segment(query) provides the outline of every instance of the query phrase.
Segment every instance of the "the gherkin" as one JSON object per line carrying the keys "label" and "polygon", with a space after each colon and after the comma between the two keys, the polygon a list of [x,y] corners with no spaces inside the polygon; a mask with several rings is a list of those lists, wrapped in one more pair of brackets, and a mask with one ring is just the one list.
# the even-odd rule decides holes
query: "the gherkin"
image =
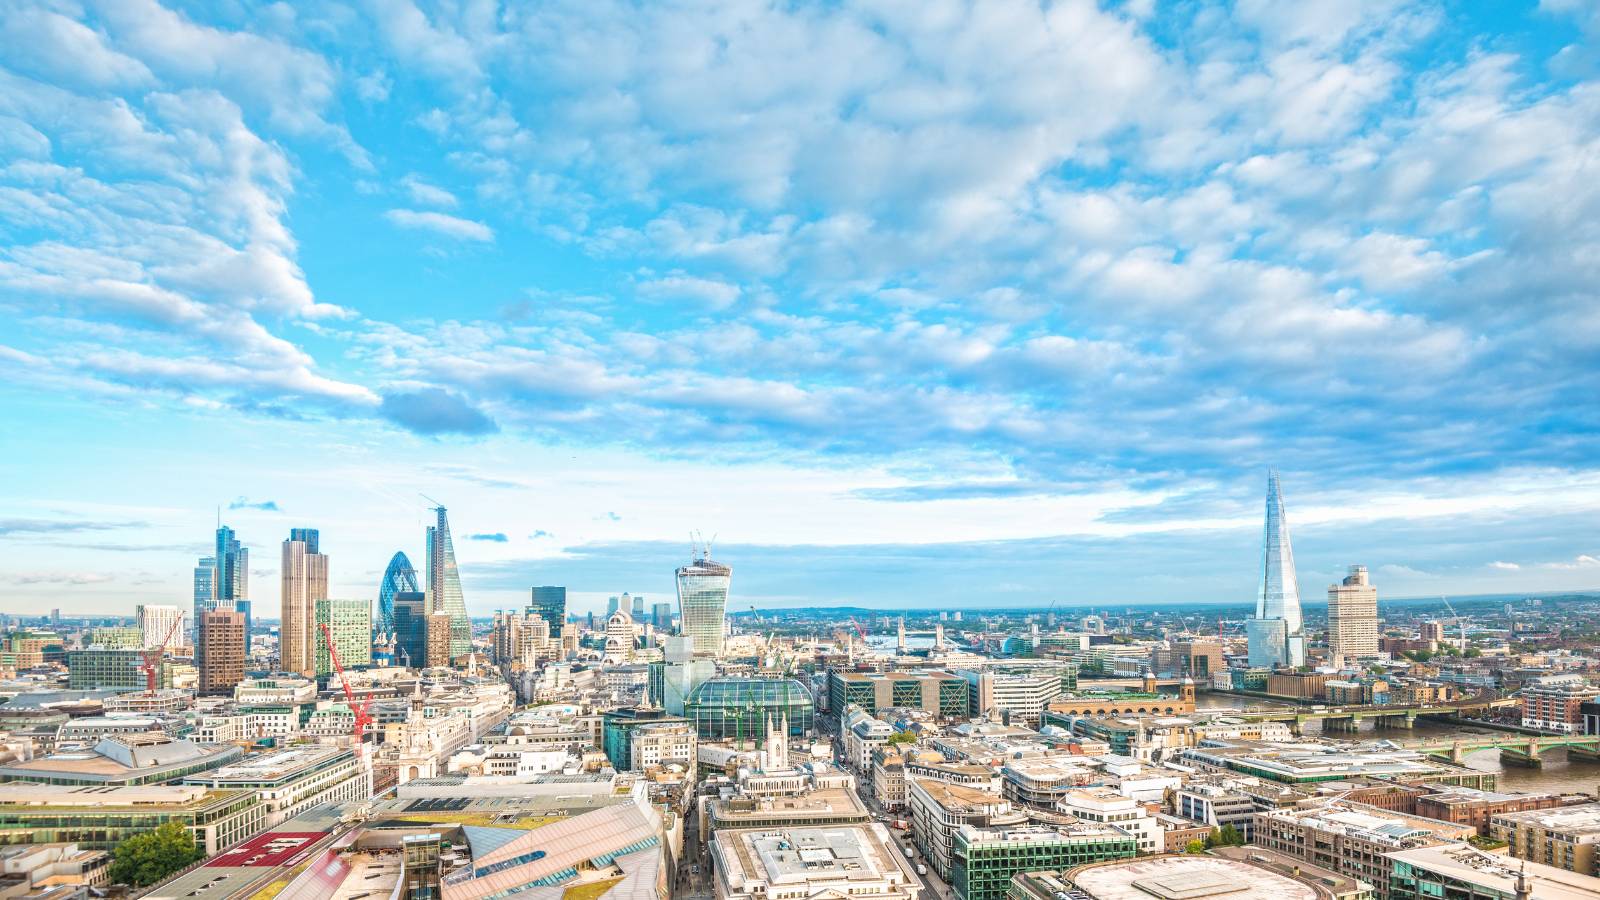
{"label": "the gherkin", "polygon": [[403,592],[419,592],[417,573],[404,552],[397,552],[392,558],[384,572],[380,588],[377,630],[384,634],[393,634],[395,630],[394,615],[394,595]]}

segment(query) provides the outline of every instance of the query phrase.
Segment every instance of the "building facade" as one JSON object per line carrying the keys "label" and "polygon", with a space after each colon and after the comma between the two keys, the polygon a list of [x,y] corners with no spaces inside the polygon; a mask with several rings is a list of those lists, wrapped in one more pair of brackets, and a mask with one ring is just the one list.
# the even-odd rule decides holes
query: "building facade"
{"label": "building facade", "polygon": [[530,603],[527,609],[527,614],[540,616],[549,626],[551,635],[558,635],[565,626],[567,611],[567,589],[563,586],[544,585],[531,587]]}
{"label": "building facade", "polygon": [[962,900],[1005,900],[1013,876],[1021,872],[1049,869],[1071,868],[1104,860],[1135,857],[1137,850],[1135,839],[1119,829],[1101,825],[1080,824],[1065,826],[1030,825],[1006,829],[979,829],[967,824],[955,833],[950,883]]}
{"label": "building facade", "polygon": [[716,657],[721,655],[726,624],[726,608],[731,580],[731,567],[711,560],[708,548],[697,554],[691,563],[676,570],[675,576],[680,612],[681,633],[693,640],[695,654]]}
{"label": "building facade", "polygon": [[1523,708],[1522,727],[1557,733],[1579,733],[1585,725],[1581,706],[1600,697],[1600,692],[1581,674],[1573,673],[1539,677],[1524,685],[1520,693]]}
{"label": "building facade", "polygon": [[316,602],[327,598],[328,574],[328,558],[319,552],[319,534],[316,529],[295,528],[283,543],[280,576],[281,580],[280,633],[280,670],[309,676],[315,673],[315,652],[318,634],[315,625]]}
{"label": "building facade", "polygon": [[346,669],[369,666],[372,660],[372,627],[370,602],[363,600],[322,599],[317,601],[315,607],[315,672],[319,677],[333,674],[334,668],[322,628],[327,627],[340,663]]}
{"label": "building facade", "polygon": [[232,608],[207,610],[202,614],[199,647],[204,649],[200,667],[198,692],[202,694],[232,694],[234,687],[244,678],[246,653],[243,615]]}
{"label": "building facade", "polygon": [[1330,656],[1335,666],[1354,661],[1379,656],[1377,590],[1371,583],[1365,566],[1353,564],[1344,580],[1328,588],[1328,644]]}
{"label": "building facade", "polygon": [[708,679],[696,687],[684,703],[683,714],[694,726],[701,739],[707,741],[765,740],[768,728],[786,726],[790,736],[802,737],[814,728],[813,702],[809,691],[795,679],[752,676],[719,676]]}
{"label": "building facade", "polygon": [[404,551],[394,553],[382,577],[378,602],[377,631],[383,634],[393,635],[395,631],[394,610],[394,599],[397,594],[421,592],[417,573]]}

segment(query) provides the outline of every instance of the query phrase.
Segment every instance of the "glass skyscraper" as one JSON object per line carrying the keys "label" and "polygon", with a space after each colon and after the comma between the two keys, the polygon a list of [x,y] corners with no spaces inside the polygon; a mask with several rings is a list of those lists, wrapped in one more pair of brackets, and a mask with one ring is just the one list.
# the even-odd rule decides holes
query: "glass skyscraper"
{"label": "glass skyscraper", "polygon": [[417,573],[404,552],[397,552],[391,559],[382,577],[378,602],[378,618],[376,626],[379,633],[392,635],[395,631],[394,616],[394,597],[399,592],[419,592],[421,589],[418,582]]}
{"label": "glass skyscraper", "polygon": [[557,635],[564,626],[566,617],[566,586],[534,586],[531,590],[531,601],[527,610],[528,614],[536,614],[547,622],[552,636]]}
{"label": "glass skyscraper", "polygon": [[198,643],[198,624],[200,615],[214,602],[216,595],[216,576],[217,572],[216,559],[212,557],[203,557],[198,560],[193,572],[194,579],[192,613],[189,619],[189,630],[194,640]]}
{"label": "glass skyscraper", "polygon": [[427,529],[428,556],[427,567],[428,614],[443,612],[450,616],[449,654],[451,659],[471,653],[471,633],[445,508],[440,506],[436,508],[437,523]]}
{"label": "glass skyscraper", "polygon": [[1278,474],[1270,470],[1268,477],[1261,580],[1255,616],[1246,622],[1249,651],[1249,664],[1254,667],[1286,666],[1296,668],[1305,665],[1305,642],[1301,607],[1289,529],[1285,514]]}
{"label": "glass skyscraper", "polygon": [[321,630],[323,626],[327,626],[341,665],[347,669],[359,666],[368,666],[371,662],[371,601],[354,600],[320,599],[315,602],[315,623],[317,627],[315,656],[315,671],[318,676],[327,676],[335,671],[326,641]]}
{"label": "glass skyscraper", "polygon": [[216,600],[248,599],[248,551],[236,538],[234,531],[225,525],[217,528],[215,560],[217,571],[215,578]]}
{"label": "glass skyscraper", "polygon": [[694,641],[694,653],[698,655],[721,656],[725,627],[725,615],[732,568],[709,559],[709,548],[700,549],[691,563],[676,570],[676,583],[680,609],[681,633]]}

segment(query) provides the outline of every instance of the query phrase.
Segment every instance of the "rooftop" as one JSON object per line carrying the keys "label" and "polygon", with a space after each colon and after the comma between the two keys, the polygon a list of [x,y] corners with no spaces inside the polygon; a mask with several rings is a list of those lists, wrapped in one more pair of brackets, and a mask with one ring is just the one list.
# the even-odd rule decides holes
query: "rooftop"
{"label": "rooftop", "polygon": [[1542,900],[1600,900],[1600,879],[1532,862],[1527,862],[1484,852],[1463,844],[1442,844],[1437,846],[1404,850],[1386,854],[1394,861],[1495,890],[1504,896],[1512,896],[1519,871],[1525,871],[1532,886],[1532,896]]}
{"label": "rooftop", "polygon": [[147,809],[151,807],[195,807],[221,797],[230,797],[248,792],[215,790],[197,786],[167,785],[152,785],[123,787],[52,785],[21,783],[0,784],[0,808],[15,812],[25,809],[53,810],[88,807],[100,812],[121,809]]}
{"label": "rooftop", "polygon": [[1318,891],[1311,886],[1242,860],[1188,855],[1182,856],[1164,856],[1099,864],[1079,868],[1067,873],[1068,880],[1094,900],[1208,900],[1215,897],[1230,900],[1319,900]]}
{"label": "rooftop", "polygon": [[1524,826],[1532,824],[1546,830],[1559,832],[1566,835],[1600,838],[1600,802],[1576,806],[1541,810],[1501,813],[1493,817],[1495,821],[1510,821]]}
{"label": "rooftop", "polygon": [[341,758],[353,758],[353,752],[347,749],[316,746],[304,746],[255,755],[192,778],[210,783],[224,782],[257,783],[282,780],[325,765]]}

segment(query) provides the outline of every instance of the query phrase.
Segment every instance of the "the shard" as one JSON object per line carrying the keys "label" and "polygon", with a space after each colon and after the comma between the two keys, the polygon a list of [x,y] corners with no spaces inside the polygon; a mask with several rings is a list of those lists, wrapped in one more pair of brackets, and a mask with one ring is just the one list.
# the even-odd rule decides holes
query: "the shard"
{"label": "the shard", "polygon": [[395,632],[394,613],[394,597],[399,592],[420,592],[416,571],[403,551],[393,556],[384,573],[381,583],[378,605],[379,613],[376,625],[377,631],[382,634],[391,635]]}
{"label": "the shard", "polygon": [[440,506],[435,509],[438,521],[427,529],[428,556],[427,565],[427,614],[446,613],[450,616],[449,654],[452,660],[471,652],[471,633],[445,508]]}
{"label": "the shard", "polygon": [[1282,666],[1297,668],[1305,665],[1305,642],[1301,607],[1288,523],[1284,511],[1280,482],[1276,471],[1270,471],[1268,477],[1261,577],[1255,616],[1246,623],[1249,646],[1249,662],[1252,667],[1272,668]]}

